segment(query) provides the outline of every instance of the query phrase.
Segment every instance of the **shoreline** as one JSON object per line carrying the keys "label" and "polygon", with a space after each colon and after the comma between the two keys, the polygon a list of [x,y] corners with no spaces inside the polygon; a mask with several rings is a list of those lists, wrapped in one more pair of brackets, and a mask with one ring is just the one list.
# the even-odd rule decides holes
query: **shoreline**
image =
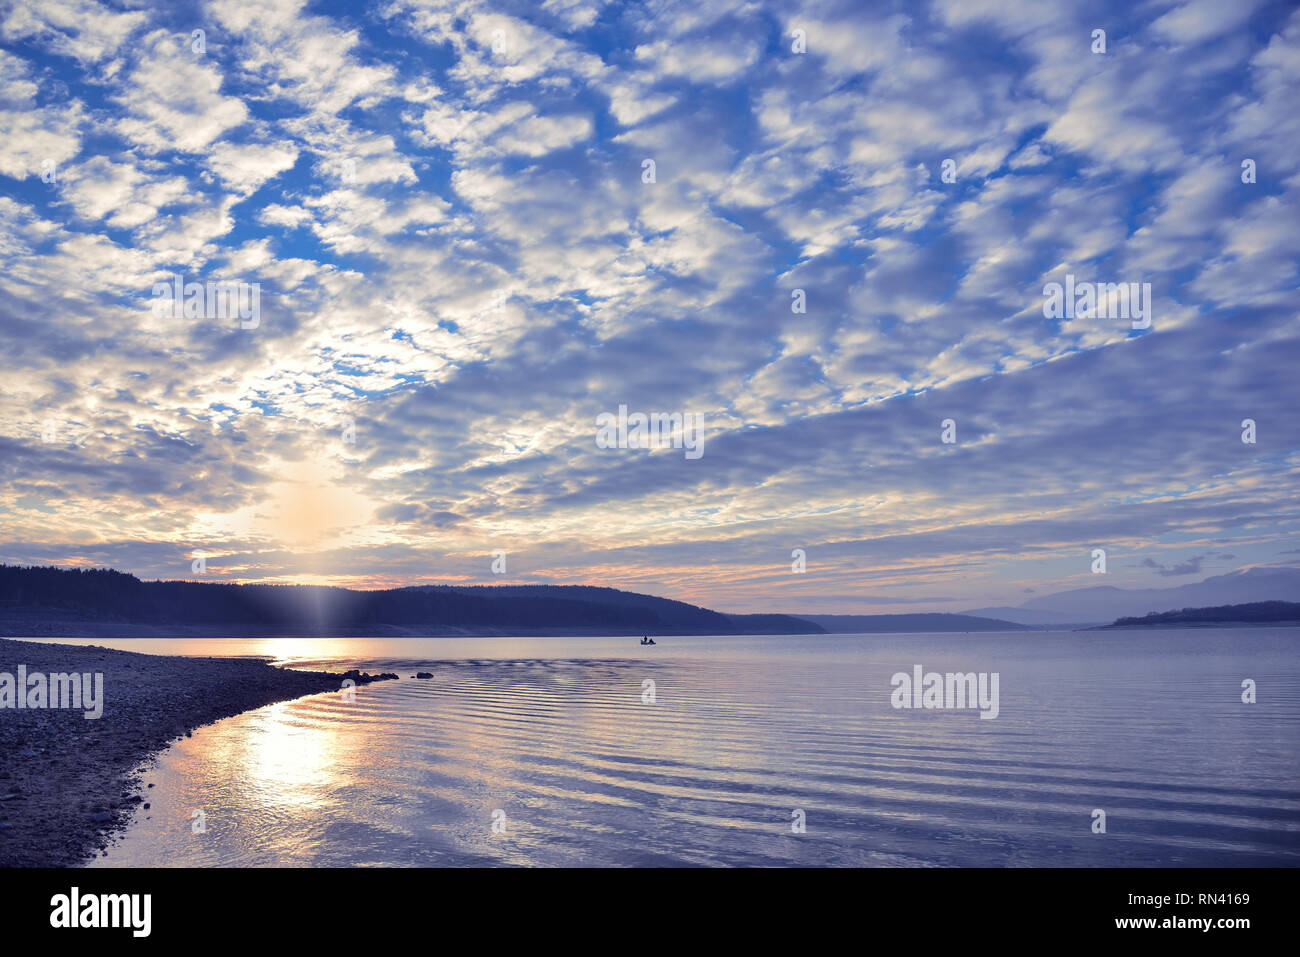
{"label": "shoreline", "polygon": [[1117,624],[1104,625],[1080,630],[1096,631],[1143,630],[1190,630],[1216,628],[1244,629],[1249,628],[1291,628],[1300,627],[1300,621],[1292,620],[1282,621],[1250,621],[1230,622],[1210,621],[1164,622]]}
{"label": "shoreline", "polygon": [[347,677],[361,685],[398,676],[304,671],[277,668],[262,659],[167,656],[115,650],[93,645],[65,645],[0,638],[0,673],[14,675],[22,665],[29,675],[70,673],[103,674],[102,717],[88,721],[82,708],[0,708],[0,867],[72,867],[84,864],[103,851],[140,805],[148,806],[148,794],[137,772],[142,764],[199,727],[260,707],[313,694],[339,691]]}
{"label": "shoreline", "polygon": [[[435,638],[458,637],[470,638],[519,637],[639,637],[649,632],[676,637],[691,637],[699,635],[698,631],[667,627],[552,626],[548,627],[530,627],[519,625],[474,628],[454,626],[409,627],[381,624],[353,627],[304,628],[300,627],[271,628],[236,624],[219,624],[211,626],[39,619],[0,615],[0,633],[23,636],[14,640],[55,638],[66,639],[175,638],[311,639],[316,638]],[[733,636],[775,634],[795,634],[815,637],[830,633],[824,632],[783,632],[750,631],[746,632],[719,632],[714,634]]]}

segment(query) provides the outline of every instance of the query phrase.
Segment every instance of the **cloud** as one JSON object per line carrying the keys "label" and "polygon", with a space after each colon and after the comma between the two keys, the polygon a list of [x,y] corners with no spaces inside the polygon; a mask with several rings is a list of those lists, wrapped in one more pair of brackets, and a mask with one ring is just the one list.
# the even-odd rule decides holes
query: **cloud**
{"label": "cloud", "polygon": [[250,194],[280,174],[292,168],[299,154],[298,148],[294,144],[217,143],[207,161],[208,167],[218,176],[225,187],[238,194]]}
{"label": "cloud", "polygon": [[1202,573],[1202,562],[1209,556],[1199,555],[1171,566],[1161,564],[1150,558],[1145,559],[1140,563],[1144,567],[1155,569],[1158,575],[1165,577],[1175,577]]}
{"label": "cloud", "polygon": [[[27,4],[0,18],[0,329],[7,381],[0,407],[0,550],[10,560],[110,562],[146,575],[185,576],[197,547],[242,580],[492,581],[486,556],[504,549],[521,580],[612,584],[744,611],[839,611],[1014,604],[1024,595],[1091,586],[1090,549],[1107,547],[1114,585],[1142,588],[1219,563],[1259,564],[1295,541],[1300,443],[1291,378],[1300,350],[1294,298],[1300,260],[1300,122],[1293,107],[1300,15],[1277,4],[1081,8],[1061,2],[939,2],[880,12],[840,0],[814,0],[796,10],[761,2],[481,4],[395,0],[375,10],[339,11],[292,0],[203,5],[203,52],[167,5]],[[705,453],[596,447],[594,420],[619,407],[705,417]],[[1048,318],[1042,286],[1070,275],[1087,282],[1152,284],[1152,328],[1100,317]],[[154,315],[152,287],[174,278],[258,284],[260,324]],[[791,549],[807,550],[807,574],[790,573]],[[1089,49],[1097,25],[1109,31],[1105,55]],[[1257,442],[1242,442],[1244,418],[1257,422]]]}
{"label": "cloud", "polygon": [[115,96],[124,113],[117,126],[119,134],[148,153],[176,151],[195,153],[205,150],[225,132],[244,123],[249,115],[246,105],[238,98],[221,94],[223,80],[220,70],[190,49],[188,39],[157,29],[143,38],[124,87]]}
{"label": "cloud", "polygon": [[115,162],[103,156],[95,156],[84,163],[65,169],[62,196],[72,207],[78,217],[88,220],[106,219],[106,225],[115,228],[130,228],[139,226],[155,218],[159,209],[188,199],[188,181],[182,177],[153,177],[142,171],[130,158],[125,162]]}
{"label": "cloud", "polygon": [[26,61],[0,49],[0,128],[5,131],[0,140],[0,174],[18,179],[41,176],[57,178],[60,167],[79,153],[81,146],[80,127],[85,117],[80,104],[76,102],[59,105],[38,103],[39,88],[35,73]]}
{"label": "cloud", "polygon": [[1155,20],[1150,28],[1154,34],[1169,41],[1181,44],[1197,44],[1241,28],[1252,16],[1261,3],[1245,1],[1227,5],[1209,0],[1192,0],[1179,4]]}
{"label": "cloud", "polygon": [[98,61],[117,52],[127,38],[146,21],[148,15],[141,11],[117,12],[93,0],[50,0],[37,4],[18,3],[9,7],[0,23],[0,34],[7,42],[34,41],[60,55],[72,57],[82,61]]}

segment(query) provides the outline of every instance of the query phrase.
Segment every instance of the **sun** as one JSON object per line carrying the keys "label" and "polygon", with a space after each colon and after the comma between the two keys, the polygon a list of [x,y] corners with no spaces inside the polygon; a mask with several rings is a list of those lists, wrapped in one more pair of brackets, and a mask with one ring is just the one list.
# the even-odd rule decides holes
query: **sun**
{"label": "sun", "polygon": [[268,488],[270,500],[264,514],[265,536],[292,547],[321,547],[341,538],[346,532],[369,521],[374,504],[353,489],[313,476],[278,481]]}

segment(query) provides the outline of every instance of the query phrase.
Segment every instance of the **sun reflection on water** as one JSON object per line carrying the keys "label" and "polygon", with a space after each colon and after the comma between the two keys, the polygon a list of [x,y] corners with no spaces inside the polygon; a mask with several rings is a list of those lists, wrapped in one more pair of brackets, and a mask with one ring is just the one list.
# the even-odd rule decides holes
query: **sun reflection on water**
{"label": "sun reflection on water", "polygon": [[305,700],[271,705],[257,712],[257,721],[250,733],[235,739],[242,747],[223,757],[236,763],[244,773],[245,786],[267,803],[284,808],[304,809],[326,804],[322,797],[328,790],[322,786],[326,779],[336,777],[342,772],[338,758],[340,727],[326,720],[318,720],[312,712],[319,712],[319,706],[315,701]]}

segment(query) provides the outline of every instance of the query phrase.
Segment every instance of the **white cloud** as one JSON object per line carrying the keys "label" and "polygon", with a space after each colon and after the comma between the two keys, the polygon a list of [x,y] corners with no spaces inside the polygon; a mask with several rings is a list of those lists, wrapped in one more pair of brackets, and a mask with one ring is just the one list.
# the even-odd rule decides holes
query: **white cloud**
{"label": "white cloud", "polygon": [[38,88],[27,61],[0,49],[0,173],[17,178],[39,176],[49,168],[44,164],[52,164],[56,177],[61,166],[79,153],[81,141],[79,131],[86,115],[79,101],[72,101],[60,106],[36,107]]}
{"label": "white cloud", "polygon": [[248,109],[239,98],[222,95],[223,76],[214,64],[191,51],[188,42],[164,31],[156,31],[146,37],[121,90],[115,97],[127,114],[116,124],[120,134],[147,152],[156,153],[174,150],[193,153],[205,150],[225,132],[244,123],[248,118]]}
{"label": "white cloud", "polygon": [[1198,44],[1238,28],[1248,21],[1263,0],[1235,0],[1231,3],[1224,3],[1217,0],[1190,0],[1176,6],[1155,20],[1151,25],[1152,32],[1164,39],[1182,44]]}
{"label": "white cloud", "polygon": [[97,156],[67,170],[62,195],[71,205],[77,216],[92,221],[107,218],[107,225],[114,228],[132,228],[152,220],[160,208],[177,202],[187,197],[188,183],[183,177],[154,177],[143,172],[132,162],[115,162],[103,156]]}
{"label": "white cloud", "polygon": [[246,195],[255,191],[265,183],[294,166],[299,150],[291,143],[266,144],[219,142],[211,147],[206,156],[206,165],[221,179],[222,183],[237,194]]}
{"label": "white cloud", "polygon": [[10,42],[32,40],[47,46],[56,53],[86,61],[97,61],[118,51],[129,36],[146,22],[147,16],[143,11],[116,12],[93,0],[44,0],[38,3],[17,3],[9,6],[0,25],[0,35]]}

